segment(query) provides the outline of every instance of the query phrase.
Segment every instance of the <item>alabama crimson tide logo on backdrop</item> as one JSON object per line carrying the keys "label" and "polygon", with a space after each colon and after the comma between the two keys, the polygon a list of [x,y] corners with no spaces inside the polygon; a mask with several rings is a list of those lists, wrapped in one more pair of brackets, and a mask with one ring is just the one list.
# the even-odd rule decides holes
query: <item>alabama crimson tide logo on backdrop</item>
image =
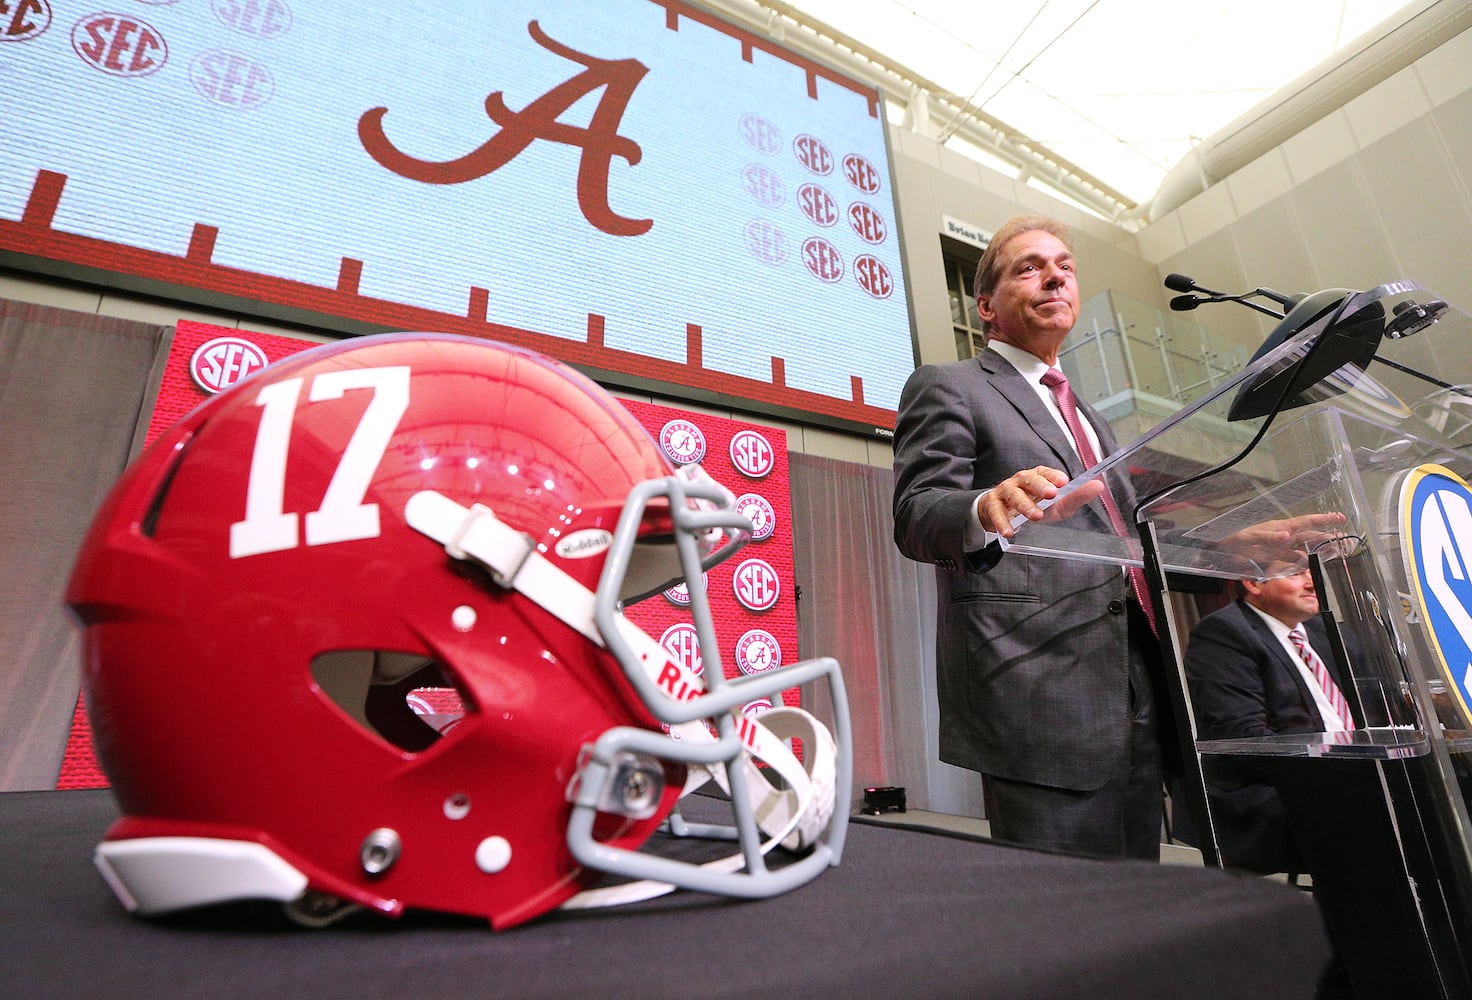
{"label": "alabama crimson tide logo on backdrop", "polygon": [[736,503],[737,508],[752,524],[752,540],[760,542],[771,538],[776,526],[776,516],[772,505],[762,495],[755,493],[746,493],[737,498]]}

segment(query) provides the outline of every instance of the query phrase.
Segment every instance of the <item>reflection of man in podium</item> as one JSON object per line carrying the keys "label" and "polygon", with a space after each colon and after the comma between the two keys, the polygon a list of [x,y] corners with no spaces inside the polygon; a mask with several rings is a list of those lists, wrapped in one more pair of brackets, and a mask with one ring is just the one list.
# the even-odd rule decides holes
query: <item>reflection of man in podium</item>
{"label": "reflection of man in podium", "polygon": [[[1311,574],[1305,569],[1293,575],[1243,582],[1245,597],[1203,618],[1193,631],[1186,650],[1185,665],[1200,740],[1239,739],[1286,733],[1336,733],[1355,728],[1341,685],[1349,680],[1340,669],[1328,640]],[[1263,873],[1304,871],[1304,864],[1288,831],[1284,808],[1272,786],[1245,761],[1225,755],[1206,758],[1204,773],[1222,861],[1226,866]]]}

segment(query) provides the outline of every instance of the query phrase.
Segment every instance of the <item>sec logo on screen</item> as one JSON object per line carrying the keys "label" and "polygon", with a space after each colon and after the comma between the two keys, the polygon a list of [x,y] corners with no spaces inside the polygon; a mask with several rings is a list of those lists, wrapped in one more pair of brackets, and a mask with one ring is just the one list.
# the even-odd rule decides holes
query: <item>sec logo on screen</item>
{"label": "sec logo on screen", "polygon": [[168,59],[168,47],[162,35],[148,23],[128,15],[104,12],[86,15],[73,26],[71,39],[73,50],[84,62],[109,75],[121,77],[138,77],[150,75],[163,67]]}
{"label": "sec logo on screen", "polygon": [[848,208],[848,217],[853,231],[865,242],[876,245],[884,242],[888,234],[887,224],[882,216],[870,206],[862,202],[855,202]]}
{"label": "sec logo on screen", "polygon": [[829,228],[835,225],[839,219],[838,202],[817,183],[807,182],[798,187],[797,198],[798,204],[805,216],[820,227]]}
{"label": "sec logo on screen", "polygon": [[1439,661],[1449,692],[1454,693],[1464,713],[1472,712],[1472,492],[1465,481],[1444,467],[1426,464],[1407,474],[1401,490],[1402,543],[1407,575],[1413,590],[1413,598]]}
{"label": "sec logo on screen", "polygon": [[240,53],[224,49],[210,49],[196,56],[189,66],[189,77],[192,86],[199,95],[217,105],[242,110],[252,110],[266,104],[275,93],[275,81],[269,69]]}
{"label": "sec logo on screen", "polygon": [[220,22],[240,33],[260,38],[275,38],[289,33],[292,23],[292,12],[287,5],[275,0],[211,0],[212,11]]}
{"label": "sec logo on screen", "polygon": [[780,151],[782,140],[780,130],[766,118],[754,113],[747,113],[740,116],[739,127],[742,137],[751,148],[764,155],[772,155]]}
{"label": "sec logo on screen", "polygon": [[820,176],[826,176],[832,173],[835,165],[833,154],[821,140],[809,134],[801,134],[793,140],[793,152],[798,161],[811,172]]}
{"label": "sec logo on screen", "polygon": [[844,272],[844,262],[841,254],[833,244],[819,237],[810,237],[802,243],[801,253],[804,264],[813,275],[826,283],[835,283],[842,279]]}
{"label": "sec logo on screen", "polygon": [[869,160],[858,154],[850,153],[843,158],[842,167],[845,177],[856,188],[866,194],[875,194],[881,189],[880,173]]}
{"label": "sec logo on screen", "polygon": [[208,341],[197,348],[191,357],[189,368],[192,379],[199,388],[210,394],[221,392],[268,364],[269,360],[261,349],[249,341],[239,337],[225,336]]}
{"label": "sec logo on screen", "polygon": [[780,208],[786,201],[786,188],[780,176],[762,164],[754,163],[746,166],[742,172],[742,187],[760,205],[765,208]]}
{"label": "sec logo on screen", "polygon": [[788,257],[788,244],[787,239],[781,228],[765,220],[752,220],[746,226],[744,232],[746,246],[751,255],[763,263],[774,266],[782,264]]}
{"label": "sec logo on screen", "polygon": [[886,265],[872,254],[862,254],[854,260],[854,273],[859,284],[868,294],[877,299],[886,299],[895,291],[895,283]]}
{"label": "sec logo on screen", "polygon": [[49,3],[42,0],[21,0],[8,4],[0,3],[0,42],[24,41],[40,36],[52,23],[52,11]]}

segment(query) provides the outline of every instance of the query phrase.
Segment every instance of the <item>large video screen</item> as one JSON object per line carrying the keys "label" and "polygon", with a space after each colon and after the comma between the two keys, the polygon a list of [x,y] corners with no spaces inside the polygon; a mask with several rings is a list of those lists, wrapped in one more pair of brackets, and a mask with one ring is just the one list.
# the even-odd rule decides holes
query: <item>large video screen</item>
{"label": "large video screen", "polygon": [[0,75],[8,91],[0,145],[0,264],[340,331],[437,330],[512,341],[556,356],[616,384],[885,435],[914,357],[881,103],[875,91],[691,6],[669,0],[524,0],[370,8],[343,0],[25,0],[0,6]]}

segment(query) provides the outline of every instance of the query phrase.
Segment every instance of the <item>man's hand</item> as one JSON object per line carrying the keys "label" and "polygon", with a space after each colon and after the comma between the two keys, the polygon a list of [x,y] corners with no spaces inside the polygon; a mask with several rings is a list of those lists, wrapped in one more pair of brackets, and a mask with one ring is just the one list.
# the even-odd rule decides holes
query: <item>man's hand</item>
{"label": "man's hand", "polygon": [[1263,564],[1276,561],[1288,562],[1301,567],[1306,565],[1306,553],[1329,543],[1338,541],[1340,533],[1334,530],[1347,523],[1347,516],[1341,512],[1325,512],[1265,521],[1249,526],[1223,538],[1219,544],[1219,548]]}
{"label": "man's hand", "polygon": [[1104,492],[1104,483],[1100,478],[1082,485],[1061,502],[1046,509],[1040,507],[1039,502],[1052,500],[1070,479],[1065,472],[1044,465],[1016,473],[979,497],[976,508],[979,521],[985,529],[1005,538],[1013,538],[1012,518],[1022,515],[1033,521],[1066,517]]}

